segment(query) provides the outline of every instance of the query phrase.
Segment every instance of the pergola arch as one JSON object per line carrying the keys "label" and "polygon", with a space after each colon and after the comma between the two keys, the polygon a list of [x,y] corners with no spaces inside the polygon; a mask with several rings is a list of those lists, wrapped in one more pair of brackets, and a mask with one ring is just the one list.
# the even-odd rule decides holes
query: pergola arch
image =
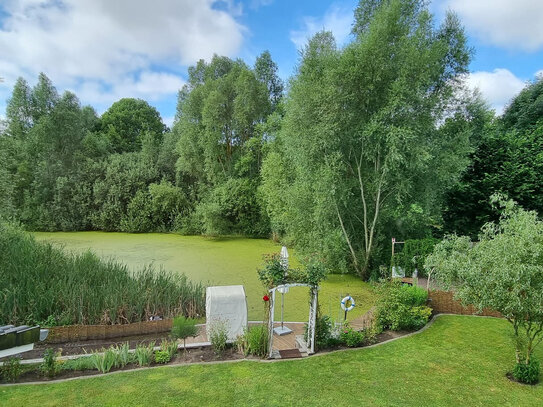
{"label": "pergola arch", "polygon": [[307,345],[308,353],[311,354],[315,353],[315,332],[318,301],[318,294],[319,286],[303,283],[286,283],[271,288],[269,289],[270,297],[270,314],[268,323],[269,345],[269,357],[272,358],[273,346],[274,313],[275,299],[275,295],[277,290],[284,288],[296,287],[301,286],[310,288],[311,297],[310,302],[308,324],[308,336]]}

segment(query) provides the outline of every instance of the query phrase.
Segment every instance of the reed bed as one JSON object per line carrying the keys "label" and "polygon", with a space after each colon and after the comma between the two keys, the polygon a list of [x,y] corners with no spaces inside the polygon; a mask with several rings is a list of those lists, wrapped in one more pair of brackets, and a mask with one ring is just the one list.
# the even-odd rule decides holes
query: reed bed
{"label": "reed bed", "polygon": [[12,225],[0,223],[0,324],[33,324],[56,325],[89,324],[123,324],[144,321],[155,315],[170,318],[180,315],[194,318],[205,314],[205,288],[202,284],[189,281],[185,275],[174,274],[148,266],[136,272],[132,272],[124,265],[115,261],[103,261],[90,251],[82,254],[68,254],[46,242],[38,242],[29,234]]}

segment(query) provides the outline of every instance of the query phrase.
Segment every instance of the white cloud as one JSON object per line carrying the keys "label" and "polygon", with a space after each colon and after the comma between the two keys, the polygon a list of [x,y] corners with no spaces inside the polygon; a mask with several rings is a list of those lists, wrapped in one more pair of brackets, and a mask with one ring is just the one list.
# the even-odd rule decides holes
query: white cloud
{"label": "white cloud", "polygon": [[[0,90],[0,97],[5,96],[5,88],[11,88],[16,78],[21,75],[33,82],[39,72],[45,72],[59,88],[73,89],[85,103],[97,101],[112,101],[119,96],[136,96],[153,100],[168,94],[175,94],[184,81],[180,76],[165,72],[162,67],[167,66],[178,70],[201,59],[208,59],[215,53],[234,57],[241,47],[246,29],[236,21],[233,15],[236,3],[232,1],[200,0],[162,0],[158,1],[134,0],[4,0],[1,6],[5,15],[0,26],[0,72],[7,80]],[[214,6],[226,3],[226,10]]]}
{"label": "white cloud", "polygon": [[505,106],[525,87],[526,82],[516,76],[507,69],[499,68],[491,72],[481,71],[470,73],[467,80],[467,85],[473,89],[478,88],[482,95],[496,112],[498,114],[502,114]]}
{"label": "white cloud", "polygon": [[445,8],[450,8],[458,14],[469,32],[477,36],[484,42],[498,46],[529,51],[535,51],[543,47],[543,0],[445,0],[441,5]]}
{"label": "white cloud", "polygon": [[330,6],[324,15],[320,18],[308,16],[303,18],[302,28],[298,30],[294,30],[290,32],[290,39],[296,46],[299,49],[303,48],[314,34],[322,30],[331,31],[339,45],[345,44],[351,32],[353,17],[353,11],[349,8],[343,8],[335,4]]}

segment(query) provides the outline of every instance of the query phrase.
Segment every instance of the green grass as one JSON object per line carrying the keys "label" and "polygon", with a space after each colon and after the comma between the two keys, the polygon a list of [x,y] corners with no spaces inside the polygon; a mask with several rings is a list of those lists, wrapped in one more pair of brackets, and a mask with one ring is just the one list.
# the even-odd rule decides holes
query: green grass
{"label": "green grass", "polygon": [[[227,238],[206,238],[198,236],[183,236],[172,234],[140,234],[93,232],[57,232],[51,233],[35,232],[35,237],[39,240],[45,240],[62,245],[67,250],[80,253],[90,248],[100,257],[120,260],[134,270],[151,263],[158,267],[162,266],[169,271],[184,273],[193,282],[201,281],[209,285],[244,285],[248,301],[249,320],[262,320],[264,308],[262,297],[265,292],[257,276],[256,269],[262,266],[262,254],[280,252],[281,246],[265,239]],[[353,319],[367,311],[374,303],[374,295],[369,285],[353,275],[330,275],[327,281],[323,282],[319,296],[320,310],[334,318],[342,318],[340,307],[340,299],[349,294],[354,297],[357,305],[348,315],[348,319]],[[305,321],[308,317],[308,290],[304,288],[293,288],[285,297],[285,321]],[[291,251],[291,258],[296,267],[295,253]],[[276,306],[276,319],[280,317],[280,310]]]}
{"label": "green grass", "polygon": [[[329,406],[341,404],[355,406],[540,406],[543,399],[543,385],[526,386],[510,382],[504,375],[513,362],[513,352],[508,334],[509,324],[504,320],[463,316],[440,316],[429,329],[420,334],[373,348],[342,352],[305,359],[274,363],[243,362],[230,364],[184,366],[123,373],[103,377],[52,384],[0,388],[0,405],[34,405],[53,406],[60,405],[115,406],[129,405],[244,406],[287,406],[296,405]],[[538,348],[537,356],[543,360],[543,348]]]}

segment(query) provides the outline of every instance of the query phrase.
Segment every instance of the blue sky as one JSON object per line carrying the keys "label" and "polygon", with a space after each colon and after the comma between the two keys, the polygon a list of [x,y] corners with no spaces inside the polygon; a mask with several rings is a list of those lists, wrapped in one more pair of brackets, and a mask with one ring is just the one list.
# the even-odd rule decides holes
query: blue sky
{"label": "blue sky", "polygon": [[[121,97],[140,97],[159,109],[167,125],[171,124],[175,111],[177,91],[186,80],[187,68],[201,58],[208,59],[215,53],[243,59],[250,65],[263,50],[269,50],[279,66],[279,73],[285,80],[293,74],[298,57],[298,50],[313,33],[324,28],[332,31],[340,44],[347,44],[357,0],[326,1],[314,0],[228,0],[224,1],[200,0],[0,0],[0,76],[5,79],[0,85],[0,116],[4,116],[6,100],[17,77],[22,76],[33,85],[40,70],[49,76],[59,91],[73,90],[84,104],[91,104],[100,114]],[[477,87],[499,114],[511,98],[522,89],[527,80],[533,80],[538,72],[543,72],[543,0],[434,0],[429,7],[439,24],[447,8],[455,11],[461,18],[475,53],[467,82],[470,87]]]}

